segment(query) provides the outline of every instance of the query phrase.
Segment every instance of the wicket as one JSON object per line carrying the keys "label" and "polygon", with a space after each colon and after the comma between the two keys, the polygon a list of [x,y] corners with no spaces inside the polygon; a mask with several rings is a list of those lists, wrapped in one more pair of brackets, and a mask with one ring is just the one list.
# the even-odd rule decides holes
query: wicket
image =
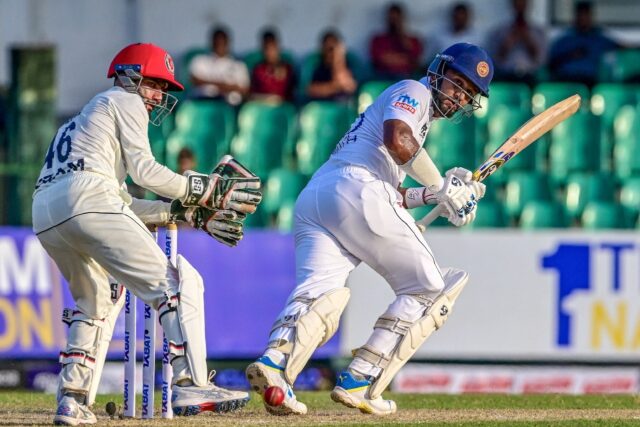
{"label": "wicket", "polygon": [[[135,397],[136,393],[136,380],[135,376],[136,368],[137,342],[136,326],[137,322],[136,304],[137,298],[127,289],[125,300],[124,360],[125,366],[123,416],[128,417],[136,417]],[[157,313],[151,307],[145,304],[144,309],[143,365],[142,402],[142,418],[149,419],[154,417],[155,377],[155,344]],[[169,359],[169,344],[163,332],[162,375],[162,394],[161,413],[163,418],[174,418],[171,406],[171,381],[173,374]],[[165,253],[170,262],[175,266],[177,254],[177,224],[169,223],[166,228],[165,241]],[[157,228],[153,226],[150,230],[158,243]]]}

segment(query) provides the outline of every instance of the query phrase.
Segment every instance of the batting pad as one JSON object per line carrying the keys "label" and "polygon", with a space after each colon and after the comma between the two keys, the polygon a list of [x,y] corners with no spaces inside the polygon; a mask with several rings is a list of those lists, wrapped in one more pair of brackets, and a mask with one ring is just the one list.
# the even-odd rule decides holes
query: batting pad
{"label": "batting pad", "polygon": [[[414,355],[417,350],[429,337],[432,333],[443,325],[452,311],[453,305],[468,281],[468,274],[462,270],[448,269],[444,275],[445,287],[442,294],[436,299],[431,307],[427,310],[426,314],[415,323],[407,328],[406,333],[399,341],[392,354],[385,358],[381,374],[371,385],[368,392],[370,399],[375,399],[380,396],[403,365]],[[371,359],[367,355],[371,349],[359,349],[357,355],[367,360]]]}

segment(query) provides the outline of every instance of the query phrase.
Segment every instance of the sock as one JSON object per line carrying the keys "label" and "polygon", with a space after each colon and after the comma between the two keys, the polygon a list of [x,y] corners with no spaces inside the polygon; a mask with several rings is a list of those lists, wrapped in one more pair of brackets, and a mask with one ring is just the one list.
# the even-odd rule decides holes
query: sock
{"label": "sock", "polygon": [[355,357],[347,369],[358,376],[367,377],[371,376],[375,378],[381,373],[381,369],[362,359],[358,357]]}
{"label": "sock", "polygon": [[280,351],[275,349],[269,348],[265,351],[264,356],[270,357],[268,358],[275,364],[282,368],[286,367],[286,355]]}

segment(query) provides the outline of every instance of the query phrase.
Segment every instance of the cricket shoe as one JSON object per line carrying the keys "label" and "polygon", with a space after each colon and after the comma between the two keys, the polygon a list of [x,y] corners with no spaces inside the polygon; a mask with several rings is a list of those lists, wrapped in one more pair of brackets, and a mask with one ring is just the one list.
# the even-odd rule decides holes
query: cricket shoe
{"label": "cricket shoe", "polygon": [[56,413],[53,421],[54,425],[58,425],[77,426],[83,424],[96,424],[97,420],[94,414],[90,411],[86,405],[78,403],[72,396],[63,396],[58,405]]}
{"label": "cricket shoe", "polygon": [[284,378],[284,369],[276,364],[267,356],[262,356],[257,360],[246,368],[246,376],[253,390],[262,396],[269,387],[276,386],[284,390],[285,398],[282,404],[278,406],[272,406],[263,401],[266,411],[273,415],[303,415],[307,413],[307,408],[304,403],[298,402],[292,388]]}
{"label": "cricket shoe", "polygon": [[395,413],[397,409],[396,403],[392,400],[385,400],[380,397],[371,400],[368,396],[368,390],[373,381],[365,378],[363,379],[356,378],[350,371],[344,371],[339,374],[337,382],[331,394],[332,400],[351,408],[357,408],[363,413],[378,415],[387,415]]}
{"label": "cricket shoe", "polygon": [[174,385],[172,388],[172,407],[174,414],[178,415],[189,416],[196,415],[205,411],[209,411],[219,413],[224,413],[234,411],[242,408],[246,405],[250,398],[248,392],[228,390],[215,385],[212,380],[216,371],[212,371],[209,376],[209,381],[208,385],[203,387],[197,386],[182,386]]}

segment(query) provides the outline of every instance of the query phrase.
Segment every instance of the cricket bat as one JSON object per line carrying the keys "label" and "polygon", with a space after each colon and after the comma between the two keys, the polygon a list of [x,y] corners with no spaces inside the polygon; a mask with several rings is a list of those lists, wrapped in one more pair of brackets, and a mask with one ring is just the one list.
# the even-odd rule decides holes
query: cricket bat
{"label": "cricket bat", "polygon": [[[551,106],[542,112],[530,119],[525,123],[497,149],[473,174],[473,180],[481,182],[493,173],[504,164],[564,120],[576,113],[579,108],[581,103],[581,99],[579,95],[575,94]],[[440,206],[436,206],[431,212],[416,222],[419,229],[424,231],[428,225],[440,216],[444,209]]]}

